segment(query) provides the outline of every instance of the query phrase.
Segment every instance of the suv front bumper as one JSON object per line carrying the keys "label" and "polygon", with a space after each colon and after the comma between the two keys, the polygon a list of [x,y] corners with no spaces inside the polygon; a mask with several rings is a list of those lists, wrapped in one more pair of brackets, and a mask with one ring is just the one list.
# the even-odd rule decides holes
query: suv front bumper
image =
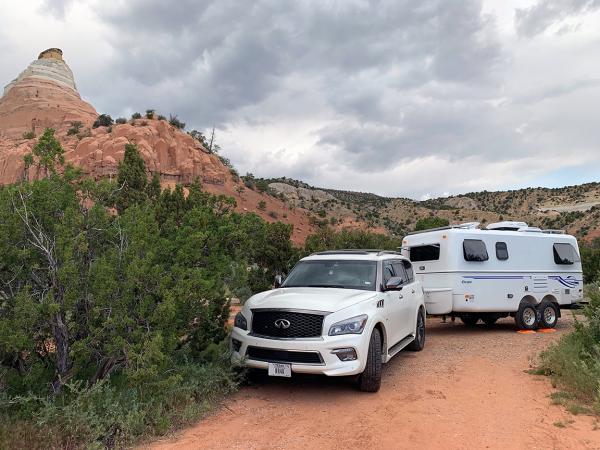
{"label": "suv front bumper", "polygon": [[[336,336],[323,336],[318,338],[294,339],[273,339],[256,336],[234,327],[231,336],[232,361],[251,368],[268,369],[269,362],[287,363],[291,364],[292,372],[301,373],[321,374],[329,376],[346,376],[359,374],[364,371],[368,352],[369,334],[366,329],[362,334],[352,334]],[[277,354],[298,352],[302,354],[309,353],[317,353],[319,362],[294,362],[287,358],[273,358],[261,355],[259,359],[248,354],[249,347],[255,347],[267,354],[271,349],[273,354]],[[332,353],[335,349],[352,348],[356,351],[357,359],[350,361],[341,361],[337,354]]]}

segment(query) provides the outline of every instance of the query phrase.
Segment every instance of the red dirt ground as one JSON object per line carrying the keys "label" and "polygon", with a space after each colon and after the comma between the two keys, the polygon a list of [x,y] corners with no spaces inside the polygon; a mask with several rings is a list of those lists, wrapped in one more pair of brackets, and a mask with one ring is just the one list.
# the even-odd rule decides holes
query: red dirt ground
{"label": "red dirt ground", "polygon": [[[382,388],[376,395],[355,391],[349,380],[314,376],[294,376],[291,380],[266,377],[253,386],[243,388],[211,416],[174,437],[155,442],[149,447],[153,449],[337,449],[341,448],[514,449],[600,449],[600,435],[595,417],[570,415],[563,407],[551,404],[550,393],[554,391],[548,378],[527,374],[532,358],[563,334],[572,329],[571,313],[565,312],[555,333],[518,334],[511,319],[504,319],[493,329],[464,327],[460,322],[443,324],[439,318],[429,318],[426,348],[420,353],[402,352],[384,366]],[[559,421],[565,428],[556,426]]]}

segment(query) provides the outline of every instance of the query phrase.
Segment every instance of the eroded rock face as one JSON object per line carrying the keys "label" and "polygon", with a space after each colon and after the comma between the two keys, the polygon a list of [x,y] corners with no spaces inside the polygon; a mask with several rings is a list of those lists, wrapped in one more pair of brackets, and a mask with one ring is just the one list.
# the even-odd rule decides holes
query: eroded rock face
{"label": "eroded rock face", "polygon": [[[159,174],[164,182],[190,183],[197,177],[206,183],[223,184],[228,171],[215,155],[210,155],[199,142],[164,121],[153,119],[137,120],[127,124],[115,125],[110,129],[103,127],[92,129],[92,124],[98,115],[93,106],[81,99],[76,87],[73,73],[63,59],[61,49],[52,48],[43,52],[14,80],[5,87],[4,94],[0,99],[0,183],[12,183],[22,178],[24,169],[23,157],[35,144],[35,138],[26,140],[23,133],[32,133],[38,137],[45,128],[54,128],[65,151],[66,161],[80,167],[89,175],[95,178],[116,175],[118,163],[123,157],[125,145],[130,142],[137,144],[150,172]],[[68,136],[68,130],[75,121],[83,123],[80,132],[75,135]]]}
{"label": "eroded rock face", "polygon": [[[239,212],[255,212],[270,223],[279,220],[294,225],[293,241],[299,245],[314,229],[305,210],[299,208],[292,210],[283,202],[273,197],[244,188],[242,183],[233,177],[217,156],[209,153],[197,140],[163,120],[145,118],[110,127],[91,128],[99,113],[79,96],[72,72],[62,58],[62,50],[53,48],[42,52],[36,60],[14,80],[7,85],[0,100],[0,184],[14,183],[25,178],[23,156],[30,152],[45,128],[51,127],[65,150],[65,160],[80,168],[88,175],[96,179],[116,176],[118,165],[123,157],[126,143],[136,143],[150,174],[159,173],[162,186],[172,186],[177,183],[188,184],[199,178],[208,192],[235,197]],[[82,122],[82,126],[78,133],[69,135],[68,131],[74,121]],[[28,178],[33,179],[37,175],[32,168]],[[28,139],[23,135],[33,131],[34,137]],[[257,208],[258,204],[265,202],[266,208]]]}
{"label": "eroded rock face", "polygon": [[72,121],[80,121],[89,127],[98,114],[90,104],[82,100],[77,90],[72,72],[68,66],[62,59],[62,52],[58,49],[50,49],[40,55],[40,59],[34,61],[14,80],[4,88],[4,93],[0,100],[0,137],[9,138],[19,138],[26,132],[33,132],[39,135],[46,127],[59,128]]}

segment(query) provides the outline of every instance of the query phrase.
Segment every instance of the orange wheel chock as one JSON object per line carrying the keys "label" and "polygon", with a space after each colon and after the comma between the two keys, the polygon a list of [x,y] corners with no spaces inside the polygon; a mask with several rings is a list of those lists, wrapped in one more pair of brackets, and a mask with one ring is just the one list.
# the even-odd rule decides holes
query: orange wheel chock
{"label": "orange wheel chock", "polygon": [[543,333],[551,333],[556,332],[556,329],[552,328],[541,328],[543,329],[538,329],[538,332]]}
{"label": "orange wheel chock", "polygon": [[517,333],[524,334],[534,334],[537,332],[533,330],[517,330]]}

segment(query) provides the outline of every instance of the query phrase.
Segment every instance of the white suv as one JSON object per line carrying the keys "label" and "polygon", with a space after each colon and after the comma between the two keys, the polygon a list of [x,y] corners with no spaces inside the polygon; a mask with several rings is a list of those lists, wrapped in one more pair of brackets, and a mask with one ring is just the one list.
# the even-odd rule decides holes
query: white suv
{"label": "white suv", "polygon": [[249,367],[268,370],[269,375],[290,377],[292,372],[322,374],[330,376],[358,375],[358,386],[361,390],[375,392],[379,390],[381,379],[381,365],[405,347],[414,351],[422,350],[425,340],[425,311],[423,291],[420,282],[415,280],[411,263],[397,252],[370,250],[338,250],[314,254],[299,261],[287,278],[276,283],[276,289],[257,294],[250,298],[236,316],[231,337],[232,359]]}

